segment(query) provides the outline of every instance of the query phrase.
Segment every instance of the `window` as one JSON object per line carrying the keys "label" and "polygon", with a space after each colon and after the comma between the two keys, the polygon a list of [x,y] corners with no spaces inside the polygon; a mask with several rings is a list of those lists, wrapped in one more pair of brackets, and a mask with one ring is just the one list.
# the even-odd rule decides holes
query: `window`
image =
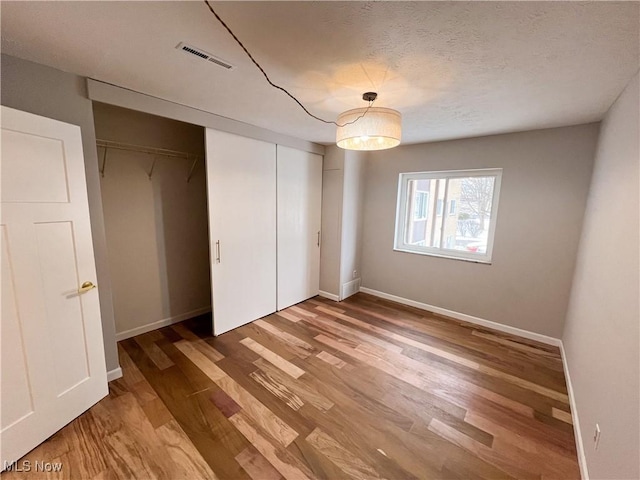
{"label": "window", "polygon": [[400,173],[394,250],[489,263],[491,259],[497,212],[502,169],[470,170],[410,173]]}

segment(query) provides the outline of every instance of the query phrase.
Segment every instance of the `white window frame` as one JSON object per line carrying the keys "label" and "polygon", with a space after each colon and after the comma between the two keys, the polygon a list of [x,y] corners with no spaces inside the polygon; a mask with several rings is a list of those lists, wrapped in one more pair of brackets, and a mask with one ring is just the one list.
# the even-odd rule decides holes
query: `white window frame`
{"label": "white window frame", "polygon": [[[455,259],[480,263],[491,264],[499,202],[502,172],[502,168],[478,169],[419,172],[402,173],[399,175],[394,244],[395,251]],[[489,220],[489,228],[486,253],[482,254],[438,247],[428,247],[408,244],[404,242],[407,225],[407,216],[409,212],[407,204],[409,181],[414,180],[450,179],[464,177],[475,177],[482,177],[491,176],[495,177],[491,213]],[[445,195],[443,206],[447,205],[448,197],[448,182],[446,182]],[[443,219],[450,216],[444,214],[447,209],[443,207]]]}

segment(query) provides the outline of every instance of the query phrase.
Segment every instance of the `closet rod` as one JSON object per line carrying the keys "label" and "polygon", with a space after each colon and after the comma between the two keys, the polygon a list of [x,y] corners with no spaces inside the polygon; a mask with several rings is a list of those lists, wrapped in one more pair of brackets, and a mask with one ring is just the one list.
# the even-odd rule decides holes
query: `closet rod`
{"label": "closet rod", "polygon": [[107,149],[111,149],[131,151],[150,154],[170,157],[183,158],[187,159],[193,157],[192,153],[183,152],[159,148],[142,146],[138,145],[117,142],[98,139],[95,144],[98,146]]}

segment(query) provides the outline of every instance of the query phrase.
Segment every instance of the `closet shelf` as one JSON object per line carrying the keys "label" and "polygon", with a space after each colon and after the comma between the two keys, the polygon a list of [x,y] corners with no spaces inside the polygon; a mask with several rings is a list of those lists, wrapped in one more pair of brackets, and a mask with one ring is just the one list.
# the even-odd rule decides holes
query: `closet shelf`
{"label": "closet shelf", "polygon": [[124,150],[163,156],[182,158],[188,159],[186,158],[202,157],[192,153],[159,148],[136,145],[98,139],[96,142],[96,146],[108,149]]}
{"label": "closet shelf", "polygon": [[[198,160],[203,159],[203,157],[194,153],[184,152],[160,148],[137,145],[105,140],[97,139],[96,142],[97,147],[104,148],[103,161],[102,168],[100,168],[101,177],[104,177],[107,156],[107,152],[109,149],[130,151],[153,155],[154,157],[161,156],[186,159],[194,159],[187,180],[189,182],[195,169]],[[155,158],[151,169],[148,175],[151,180],[153,171],[155,165],[156,159]]]}

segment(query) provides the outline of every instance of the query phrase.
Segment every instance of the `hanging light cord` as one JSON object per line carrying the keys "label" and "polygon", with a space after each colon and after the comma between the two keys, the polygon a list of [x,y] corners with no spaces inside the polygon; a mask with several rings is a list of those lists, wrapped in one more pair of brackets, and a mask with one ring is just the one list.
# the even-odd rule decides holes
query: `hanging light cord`
{"label": "hanging light cord", "polygon": [[286,89],[272,82],[265,71],[244,45],[237,37],[230,28],[215,11],[208,0],[204,0],[210,11],[233,38],[244,51],[254,64],[260,71],[271,86],[283,92],[293,100],[303,109],[306,114],[315,119],[324,123],[336,125],[338,127],[343,127],[355,123],[367,114],[369,110],[372,106],[375,100],[369,101],[369,105],[363,113],[355,119],[349,122],[343,124],[339,124],[335,121],[323,119],[313,114],[292,94]]}

